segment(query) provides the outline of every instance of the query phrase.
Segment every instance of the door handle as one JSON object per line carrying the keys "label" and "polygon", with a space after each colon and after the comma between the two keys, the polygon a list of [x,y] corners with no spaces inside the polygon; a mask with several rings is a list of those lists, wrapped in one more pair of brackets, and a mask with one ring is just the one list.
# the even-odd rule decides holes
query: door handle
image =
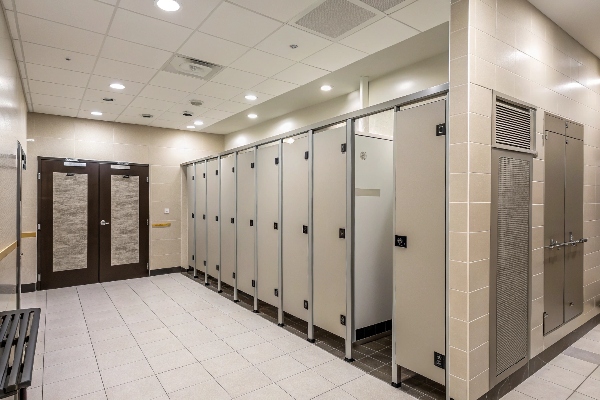
{"label": "door handle", "polygon": [[101,220],[100,224],[103,226],[111,224],[107,221],[103,220]]}

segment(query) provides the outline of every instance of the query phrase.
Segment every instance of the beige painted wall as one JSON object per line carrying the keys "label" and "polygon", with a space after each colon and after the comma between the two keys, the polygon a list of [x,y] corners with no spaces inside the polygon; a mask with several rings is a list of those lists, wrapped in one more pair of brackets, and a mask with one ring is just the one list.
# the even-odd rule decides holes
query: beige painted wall
{"label": "beige painted wall", "polygon": [[[259,140],[303,127],[327,119],[360,109],[359,91],[355,91],[328,101],[296,111],[237,132],[226,135],[224,148],[229,149],[248,144]],[[427,88],[448,82],[448,54],[444,53],[408,66],[373,81],[369,83],[369,105],[374,105],[422,90]]]}
{"label": "beige painted wall", "polygon": [[[491,174],[491,127],[492,89],[537,106],[537,150],[540,156],[534,161],[533,206],[533,289],[531,345],[531,357],[536,355],[597,314],[600,309],[600,225],[598,221],[596,185],[600,162],[600,60],[573,39],[526,0],[453,0],[451,10],[450,82],[451,86],[450,117],[450,254],[451,260],[450,289],[450,394],[455,400],[476,399],[489,390],[489,277]],[[543,228],[544,176],[543,120],[544,110],[584,124],[585,166],[584,234],[591,239],[585,244],[584,275],[584,314],[545,337],[542,333],[543,293]]]}
{"label": "beige painted wall", "polygon": [[[164,129],[144,126],[66,117],[34,113],[30,113],[28,117],[27,138],[35,140],[28,143],[28,169],[24,175],[23,201],[24,231],[36,231],[37,219],[37,156],[62,157],[96,160],[117,161],[150,164],[150,224],[163,221],[172,223],[171,228],[151,228],[150,259],[150,269],[156,269],[175,267],[186,263],[187,242],[180,239],[187,236],[187,220],[181,216],[187,210],[187,200],[182,185],[182,171],[180,163],[190,159],[202,157],[222,151],[224,137],[220,135]],[[36,266],[36,238],[24,239],[24,268],[23,283],[35,282]],[[170,208],[170,214],[164,214],[164,208]]]}

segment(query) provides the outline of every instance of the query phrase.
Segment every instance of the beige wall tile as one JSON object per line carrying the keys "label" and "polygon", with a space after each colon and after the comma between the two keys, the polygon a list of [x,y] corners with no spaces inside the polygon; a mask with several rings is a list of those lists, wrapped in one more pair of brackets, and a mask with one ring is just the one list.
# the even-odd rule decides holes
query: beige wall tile
{"label": "beige wall tile", "polygon": [[90,120],[78,118],[74,118],[75,140],[90,142],[96,142],[113,143],[114,123],[110,122]]}
{"label": "beige wall tile", "polygon": [[455,31],[450,34],[450,59],[453,59],[466,56],[468,53],[468,47],[469,43],[468,40],[469,32],[474,30],[467,28],[460,29],[462,30]]}
{"label": "beige wall tile", "polygon": [[182,239],[182,226],[181,221],[171,221],[171,227],[159,227],[151,228],[151,240],[172,239]]}
{"label": "beige wall tile", "polygon": [[75,141],[68,139],[58,139],[43,137],[35,138],[35,142],[28,142],[28,157],[30,160],[39,156],[46,157],[71,158],[75,158]]}
{"label": "beige wall tile", "polygon": [[473,84],[469,84],[469,111],[475,113],[488,117],[491,117],[492,105],[492,90]]}
{"label": "beige wall tile", "polygon": [[449,180],[449,192],[450,202],[468,202],[468,173],[451,173]]}
{"label": "beige wall tile", "polygon": [[530,357],[532,358],[536,356],[544,350],[543,329],[542,325],[535,327],[531,332],[530,343]]}
{"label": "beige wall tile", "polygon": [[490,260],[488,259],[482,260],[469,263],[469,291],[475,291],[483,288],[489,286],[490,278]]}
{"label": "beige wall tile", "polygon": [[544,222],[544,205],[542,204],[535,204],[533,205],[532,206],[532,226],[543,226]]}
{"label": "beige wall tile", "polygon": [[[155,223],[158,221],[168,221],[181,220],[181,200],[177,198],[169,201],[152,201],[150,205],[150,219],[151,223]],[[169,208],[169,214],[165,213],[165,208]]]}
{"label": "beige wall tile", "polygon": [[470,183],[469,190],[469,202],[491,202],[491,174],[469,174],[469,179]]}
{"label": "beige wall tile", "polygon": [[469,264],[465,262],[450,261],[449,266],[450,270],[449,275],[449,280],[450,288],[458,291],[467,292],[469,283],[468,278],[469,268]]}
{"label": "beige wall tile", "polygon": [[484,394],[488,392],[489,388],[489,369],[487,369],[469,381],[469,399],[477,399],[484,395]]}
{"label": "beige wall tile", "polygon": [[460,233],[450,232],[449,235],[450,255],[450,259],[456,261],[468,262],[468,244],[467,242],[468,238],[468,233]]}
{"label": "beige wall tile", "polygon": [[163,239],[159,240],[151,240],[151,255],[154,256],[173,254],[181,254],[181,240],[177,239]]}
{"label": "beige wall tile", "polygon": [[489,341],[489,332],[490,328],[489,313],[469,323],[469,352],[479,347],[485,343]]}
{"label": "beige wall tile", "polygon": [[456,58],[450,61],[450,87],[454,87],[462,85],[466,85],[468,82],[468,67],[469,59],[466,55],[465,57]]}
{"label": "beige wall tile", "polygon": [[544,274],[539,274],[532,277],[532,299],[537,299],[543,296],[544,286],[543,278]]}
{"label": "beige wall tile", "polygon": [[450,27],[451,33],[465,28],[468,26],[469,10],[469,0],[462,0],[451,4],[451,10]]}
{"label": "beige wall tile", "polygon": [[153,270],[167,268],[171,268],[181,266],[181,254],[175,253],[175,254],[152,256],[150,258],[150,269]]}
{"label": "beige wall tile", "polygon": [[149,160],[148,147],[146,146],[131,145],[117,144],[113,144],[113,159],[119,161],[142,164],[148,164]]}
{"label": "beige wall tile", "polygon": [[450,173],[466,173],[468,170],[468,151],[469,147],[467,143],[461,143],[459,144],[454,144],[450,145],[449,155],[450,157]]}
{"label": "beige wall tile", "polygon": [[180,167],[176,166],[154,166],[154,165],[150,167],[150,179],[151,183],[156,184],[171,184],[175,183],[180,184],[181,182],[181,176],[182,172]]}
{"label": "beige wall tile", "polygon": [[491,145],[491,137],[492,133],[491,118],[483,116],[479,114],[469,113],[469,141],[472,142],[487,145]]}
{"label": "beige wall tile", "polygon": [[449,380],[449,384],[450,396],[456,400],[460,400],[467,399],[467,382],[464,380],[451,375]]}
{"label": "beige wall tile", "polygon": [[489,343],[487,342],[475,349],[469,352],[469,376],[471,380],[489,368]]}
{"label": "beige wall tile", "polygon": [[469,130],[468,123],[468,114],[460,114],[449,117],[449,120],[451,133],[449,139],[451,144],[460,143],[464,143],[468,141],[468,134]]}
{"label": "beige wall tile", "polygon": [[532,275],[536,275],[543,272],[544,270],[544,248],[539,248],[537,249],[532,251],[531,255],[532,257]]}
{"label": "beige wall tile", "polygon": [[490,257],[490,231],[486,232],[474,232],[469,234],[469,261],[475,261],[487,259]]}
{"label": "beige wall tile", "polygon": [[469,293],[469,321],[473,321],[484,316],[489,313],[489,287],[488,287]]}
{"label": "beige wall tile", "polygon": [[110,143],[95,142],[79,141],[75,140],[75,158],[91,160],[108,161],[113,160],[113,145]]}
{"label": "beige wall tile", "polygon": [[468,203],[450,203],[449,208],[449,230],[452,232],[467,232],[468,214]]}
{"label": "beige wall tile", "polygon": [[451,318],[457,319],[466,322],[468,317],[468,294],[464,292],[460,292],[455,290],[451,290],[449,295],[450,299],[449,312]]}
{"label": "beige wall tile", "polygon": [[178,196],[182,193],[186,193],[186,191],[182,191],[182,185],[180,181],[171,184],[167,184],[153,183],[151,180],[150,189],[151,197],[151,201],[156,202],[162,202],[171,201],[179,198]]}
{"label": "beige wall tile", "polygon": [[450,347],[449,361],[450,373],[454,376],[463,380],[466,380],[468,375],[468,353],[455,348]]}
{"label": "beige wall tile", "polygon": [[75,118],[63,117],[45,114],[32,113],[28,113],[28,121],[27,132],[28,138],[36,138],[44,137],[66,139],[75,139],[75,134],[76,130],[75,125]]}
{"label": "beige wall tile", "polygon": [[531,327],[534,328],[538,326],[542,325],[543,321],[544,305],[544,297],[539,298],[532,301],[531,318]]}
{"label": "beige wall tile", "polygon": [[[469,203],[469,232],[489,231],[490,229],[491,218],[490,209],[491,203]],[[452,217],[452,211],[451,214]]]}
{"label": "beige wall tile", "polygon": [[467,336],[467,332],[468,324],[464,321],[453,319],[451,317],[449,326],[450,336],[450,346],[466,352],[468,349]]}
{"label": "beige wall tile", "polygon": [[544,183],[542,182],[533,182],[532,185],[532,204],[544,204]]}

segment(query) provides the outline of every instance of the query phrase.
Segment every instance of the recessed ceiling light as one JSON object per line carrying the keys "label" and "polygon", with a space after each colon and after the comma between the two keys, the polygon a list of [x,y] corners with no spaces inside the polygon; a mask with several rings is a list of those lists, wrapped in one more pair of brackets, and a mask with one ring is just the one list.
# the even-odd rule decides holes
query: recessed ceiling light
{"label": "recessed ceiling light", "polygon": [[195,129],[195,125],[190,125],[186,127],[189,129]]}
{"label": "recessed ceiling light", "polygon": [[125,86],[119,83],[114,83],[109,86],[113,89],[121,90],[125,89]]}
{"label": "recessed ceiling light", "polygon": [[91,114],[92,115],[96,116],[100,116],[104,114],[101,112],[96,111],[92,111]]}
{"label": "recessed ceiling light", "polygon": [[194,123],[194,125],[203,125],[204,123],[204,122],[200,120],[196,120]]}
{"label": "recessed ceiling light", "polygon": [[251,113],[252,114],[248,114],[248,117],[252,119],[256,119],[258,117],[257,114]]}
{"label": "recessed ceiling light", "polygon": [[31,138],[30,139],[26,139],[27,142],[33,142],[36,140]]}
{"label": "recessed ceiling light", "polygon": [[185,111],[181,114],[184,116],[189,117],[193,116],[193,113],[189,111]]}
{"label": "recessed ceiling light", "polygon": [[245,96],[245,99],[252,101],[257,100],[257,96],[255,95],[250,94]]}
{"label": "recessed ceiling light", "polygon": [[174,0],[156,0],[155,4],[160,8],[165,11],[172,12],[176,11],[180,9],[180,6],[178,2]]}
{"label": "recessed ceiling light", "polygon": [[103,101],[110,102],[114,101],[114,99],[112,98],[103,98]]}
{"label": "recessed ceiling light", "polygon": [[294,49],[298,48],[298,45],[296,44],[292,44],[291,43],[290,48]]}
{"label": "recessed ceiling light", "polygon": [[332,90],[332,86],[328,85],[323,85],[322,87],[321,85],[321,90],[324,91],[330,91]]}

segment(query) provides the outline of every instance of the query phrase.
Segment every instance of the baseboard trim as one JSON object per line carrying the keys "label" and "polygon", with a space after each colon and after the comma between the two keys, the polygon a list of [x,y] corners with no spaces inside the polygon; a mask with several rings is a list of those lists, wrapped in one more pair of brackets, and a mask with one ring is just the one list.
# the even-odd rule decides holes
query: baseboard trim
{"label": "baseboard trim", "polygon": [[178,267],[166,268],[159,269],[153,270],[150,271],[150,276],[155,276],[168,274],[175,273],[179,273],[183,271],[185,271],[185,269],[179,266]]}
{"label": "baseboard trim", "polygon": [[585,335],[600,323],[600,313],[582,325],[571,332],[554,344],[546,349],[536,356],[531,359],[527,364],[503,380],[485,394],[478,399],[481,400],[496,400],[500,399],[542,368],[560,354]]}
{"label": "baseboard trim", "polygon": [[36,283],[30,283],[28,284],[21,284],[21,293],[28,293],[35,292],[36,290]]}

